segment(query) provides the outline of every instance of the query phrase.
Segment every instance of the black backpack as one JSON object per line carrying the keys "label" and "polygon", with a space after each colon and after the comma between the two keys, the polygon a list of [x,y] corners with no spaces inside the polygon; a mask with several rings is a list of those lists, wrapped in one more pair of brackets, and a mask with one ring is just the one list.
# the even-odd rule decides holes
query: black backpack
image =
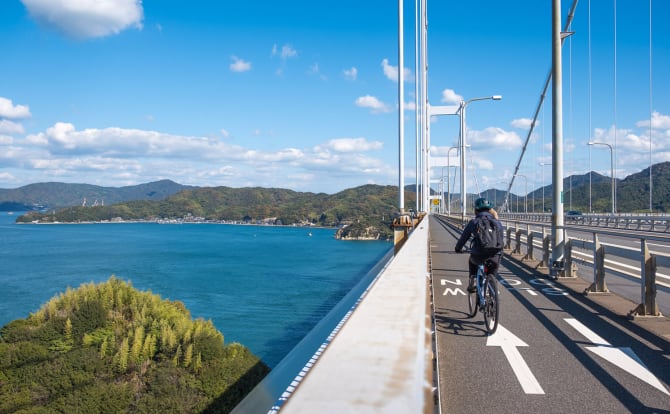
{"label": "black backpack", "polygon": [[474,240],[479,252],[489,255],[493,255],[499,252],[503,249],[503,236],[498,227],[497,222],[486,217],[480,217],[476,219],[474,235]]}

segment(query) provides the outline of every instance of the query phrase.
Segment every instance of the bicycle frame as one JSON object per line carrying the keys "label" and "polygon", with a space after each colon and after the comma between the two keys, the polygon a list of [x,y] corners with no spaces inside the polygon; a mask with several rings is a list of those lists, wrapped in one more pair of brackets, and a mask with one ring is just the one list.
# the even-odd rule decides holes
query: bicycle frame
{"label": "bicycle frame", "polygon": [[475,291],[468,294],[469,313],[469,317],[473,317],[479,310],[483,315],[486,328],[489,334],[493,334],[497,330],[499,315],[499,301],[495,274],[496,268],[495,264],[489,258],[483,263],[478,265],[475,277]]}
{"label": "bicycle frame", "polygon": [[478,269],[476,275],[476,292],[478,296],[479,300],[479,306],[480,310],[485,308],[486,303],[486,299],[484,293],[484,282],[486,278],[487,270],[484,264],[479,264]]}

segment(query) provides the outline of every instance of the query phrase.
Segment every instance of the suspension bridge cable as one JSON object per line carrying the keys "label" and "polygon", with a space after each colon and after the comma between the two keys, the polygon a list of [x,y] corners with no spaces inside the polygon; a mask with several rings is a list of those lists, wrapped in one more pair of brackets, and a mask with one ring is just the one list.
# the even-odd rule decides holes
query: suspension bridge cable
{"label": "suspension bridge cable", "polygon": [[[572,67],[573,69],[572,48],[572,37],[570,37],[568,46],[569,52],[569,135],[571,140],[574,140],[573,121],[573,86],[572,84],[573,78]],[[573,171],[569,169],[569,210],[572,210],[572,177]],[[569,156],[568,162],[574,169],[574,161],[573,156],[571,151],[568,152]],[[568,31],[571,31],[571,26],[572,25],[568,26]]]}
{"label": "suspension bridge cable", "polygon": [[415,34],[415,105],[415,155],[416,159],[415,164],[415,211],[420,212],[419,194],[420,160],[420,113],[419,82],[419,78],[420,74],[419,69],[419,25],[418,21],[419,15],[418,0],[415,0],[415,14],[414,18]]}
{"label": "suspension bridge cable", "polygon": [[[589,0],[588,4],[588,76],[589,104],[589,121],[588,125],[589,129],[588,134],[589,138],[589,142],[592,142],[592,71],[592,61],[591,38],[591,0]],[[591,145],[588,146],[589,156],[589,213],[592,213],[592,179],[591,156]]]}
{"label": "suspension bridge cable", "polygon": [[[614,132],[614,149],[613,162],[616,167],[617,163],[617,6],[617,0],[614,0],[614,50],[613,87],[614,91],[613,102]],[[616,170],[613,166],[612,171],[613,176],[612,179],[614,183],[613,190],[613,213],[616,213]]]}
{"label": "suspension bridge cable", "polygon": [[652,168],[652,128],[653,108],[653,104],[652,73],[652,4],[652,0],[649,0],[649,109],[650,113],[649,124],[649,209],[650,213],[653,212],[653,191]]}
{"label": "suspension bridge cable", "polygon": [[[546,93],[552,78],[552,71],[550,69],[545,82],[532,122],[521,152],[519,159],[516,164],[514,172],[511,178],[504,202],[500,211],[506,211],[510,192],[524,155],[536,124],[540,109],[542,107]],[[565,26],[563,32],[566,32],[568,27],[569,28],[574,17],[574,13],[578,3],[578,0],[573,0],[573,3],[568,14]],[[565,38],[561,37],[561,44],[563,43]]]}
{"label": "suspension bridge cable", "polygon": [[[475,185],[476,193],[480,195],[481,197],[481,195],[478,182],[477,170],[474,166],[472,152],[470,149],[469,154],[469,164],[473,166],[472,168],[474,173]],[[467,155],[467,151],[466,149],[466,153]]]}

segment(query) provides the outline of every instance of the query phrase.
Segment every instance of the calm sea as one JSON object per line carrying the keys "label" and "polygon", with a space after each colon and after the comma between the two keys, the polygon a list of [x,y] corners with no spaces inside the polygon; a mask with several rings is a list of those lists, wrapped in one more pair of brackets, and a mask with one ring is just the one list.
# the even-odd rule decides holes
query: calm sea
{"label": "calm sea", "polygon": [[216,224],[96,224],[18,225],[13,223],[17,216],[0,211],[0,327],[14,319],[26,317],[55,295],[83,283],[105,281],[112,275],[130,282],[139,290],[148,290],[166,299],[183,301],[193,316],[212,320],[228,342],[241,342],[273,368],[302,338],[382,257],[392,246],[389,242],[336,240],[332,229],[222,225]]}

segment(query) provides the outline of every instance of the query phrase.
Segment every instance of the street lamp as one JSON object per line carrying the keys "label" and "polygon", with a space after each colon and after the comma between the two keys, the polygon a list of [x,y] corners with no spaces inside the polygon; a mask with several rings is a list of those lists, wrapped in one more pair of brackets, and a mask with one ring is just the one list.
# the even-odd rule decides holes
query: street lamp
{"label": "street lamp", "polygon": [[447,189],[448,193],[447,198],[447,214],[451,216],[451,198],[450,177],[450,156],[451,150],[459,148],[455,146],[454,147],[450,147],[448,151],[447,162],[447,178],[448,176],[447,185]]}
{"label": "street lamp", "polygon": [[466,158],[465,154],[466,142],[466,108],[469,103],[481,100],[502,100],[502,95],[491,95],[493,96],[473,98],[466,101],[461,100],[459,105],[460,125],[461,167],[461,199],[462,221],[465,221],[465,216],[467,209],[466,175]]}
{"label": "street lamp", "polygon": [[524,206],[524,213],[527,213],[527,193],[528,195],[527,188],[527,178],[525,175],[521,174],[515,174],[515,176],[522,177],[524,178],[525,183],[525,187]]}
{"label": "street lamp", "polygon": [[497,210],[498,207],[497,202],[497,194],[498,190],[495,187],[495,185],[500,184],[506,185],[508,184],[504,181],[498,181],[494,183],[493,191],[494,189],[494,206]]}
{"label": "street lamp", "polygon": [[591,141],[587,144],[591,146],[594,145],[601,145],[606,146],[610,149],[611,161],[611,190],[612,196],[611,194],[612,200],[611,202],[612,206],[612,214],[615,214],[616,210],[615,186],[614,169],[613,147],[610,144],[602,142],[595,142]]}

